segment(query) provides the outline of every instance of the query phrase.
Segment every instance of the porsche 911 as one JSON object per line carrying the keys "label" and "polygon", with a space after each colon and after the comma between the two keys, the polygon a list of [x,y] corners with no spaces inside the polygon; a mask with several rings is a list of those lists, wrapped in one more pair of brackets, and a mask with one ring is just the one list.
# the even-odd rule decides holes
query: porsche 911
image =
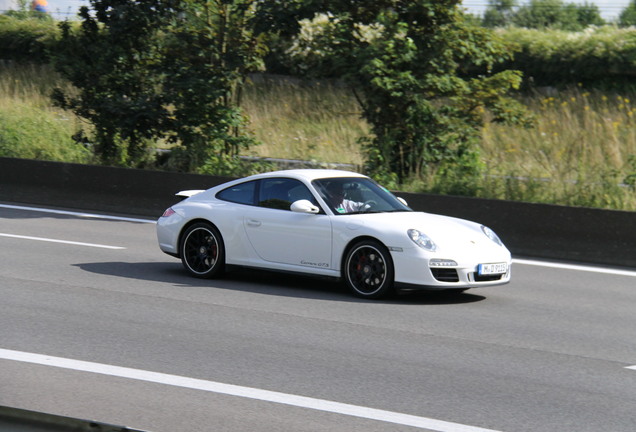
{"label": "porsche 911", "polygon": [[197,278],[217,278],[229,267],[262,269],[341,279],[354,295],[364,298],[381,298],[396,290],[450,290],[454,292],[509,283],[511,275],[511,254],[493,230],[481,224],[453,217],[414,211],[400,198],[368,177],[354,172],[318,169],[300,169],[264,173],[232,181],[204,190],[183,191],[179,195],[185,199],[167,209],[157,222],[157,235],[160,248],[163,252],[180,259],[187,272]]}

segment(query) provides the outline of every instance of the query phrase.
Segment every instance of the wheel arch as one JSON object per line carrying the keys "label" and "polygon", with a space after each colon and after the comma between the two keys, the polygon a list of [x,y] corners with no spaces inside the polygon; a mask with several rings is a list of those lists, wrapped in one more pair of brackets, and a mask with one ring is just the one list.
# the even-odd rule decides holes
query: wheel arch
{"label": "wheel arch", "polygon": [[389,247],[386,244],[376,237],[368,235],[361,235],[351,239],[344,248],[342,254],[340,258],[340,275],[344,280],[345,274],[344,276],[345,262],[347,256],[352,248],[358,243],[362,241],[373,241],[377,242],[384,247],[389,251],[388,257],[391,261],[391,264],[394,265],[393,258],[391,255]]}
{"label": "wheel arch", "polygon": [[[368,299],[379,299],[395,292],[395,270],[394,261],[389,248],[380,240],[376,237],[367,235],[362,235],[350,240],[346,247],[341,262],[340,276],[344,283],[355,296]],[[358,260],[358,266],[354,269],[349,265],[349,261],[353,255],[366,248],[367,251],[360,252],[365,263],[362,269]],[[381,259],[379,261],[373,252],[369,254],[368,249],[373,249],[378,253]],[[378,262],[381,267],[378,272]]]}
{"label": "wheel arch", "polygon": [[196,218],[189,221],[183,225],[178,235],[177,242],[177,250],[178,258],[181,258],[181,245],[183,240],[183,236],[186,231],[192,226],[198,223],[204,223],[208,224],[216,229],[219,234],[221,243],[225,246],[225,243],[221,232],[216,224],[207,219],[203,218]]}

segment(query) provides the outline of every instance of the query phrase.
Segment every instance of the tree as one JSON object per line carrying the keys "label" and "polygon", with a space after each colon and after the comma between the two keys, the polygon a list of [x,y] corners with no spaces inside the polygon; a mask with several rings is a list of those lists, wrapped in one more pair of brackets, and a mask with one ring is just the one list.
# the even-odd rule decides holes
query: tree
{"label": "tree", "polygon": [[[390,185],[411,180],[434,177],[442,190],[468,194],[480,169],[477,148],[482,125],[487,118],[496,121],[523,121],[523,108],[506,96],[508,91],[518,87],[521,81],[520,74],[511,70],[492,75],[491,66],[511,55],[507,44],[487,30],[467,25],[459,8],[459,0],[384,0],[373,2],[334,2],[320,19],[329,18],[325,28],[331,37],[317,37],[321,41],[330,40],[328,46],[309,48],[301,43],[296,50],[298,57],[321,50],[332,59],[324,63],[336,69],[357,96],[365,119],[370,123],[373,134],[365,139],[367,154],[367,170]],[[482,73],[475,78],[468,77],[467,70],[477,68]]]}
{"label": "tree", "polygon": [[562,0],[531,0],[529,4],[520,7],[514,17],[515,24],[521,27],[530,28],[543,28],[559,26],[563,19],[564,15],[564,4]]}
{"label": "tree", "polygon": [[146,146],[148,141],[161,135],[162,120],[167,116],[167,102],[159,90],[162,86],[161,77],[148,71],[159,66],[162,57],[157,42],[160,28],[173,12],[169,3],[160,0],[141,2],[122,0],[91,1],[94,14],[86,7],[80,8],[81,27],[75,28],[69,21],[61,24],[62,36],[54,57],[55,68],[74,85],[78,93],[64,92],[58,88],[53,95],[54,101],[58,106],[71,110],[80,117],[89,121],[94,130],[90,139],[83,130],[76,138],[85,141],[89,140],[95,143],[94,151],[106,164],[139,166],[146,158]]}
{"label": "tree", "polygon": [[166,47],[162,73],[165,77],[163,92],[171,107],[168,132],[171,140],[180,143],[186,169],[192,170],[198,167],[203,167],[218,174],[230,174],[226,165],[233,165],[232,160],[245,148],[256,143],[246,131],[246,119],[240,110],[242,91],[248,73],[260,69],[265,51],[262,33],[254,29],[254,16],[259,0],[216,0],[212,1],[186,0],[179,2],[180,14],[167,28]]}
{"label": "tree", "polygon": [[632,0],[627,7],[623,10],[619,16],[619,25],[622,27],[636,26],[636,0]]}
{"label": "tree", "polygon": [[598,6],[588,3],[580,5],[572,3],[566,4],[561,0],[531,0],[530,3],[519,8],[514,15],[513,22],[517,25],[521,27],[541,29],[550,27],[570,31],[579,31],[591,25],[603,25],[604,21],[601,17]]}
{"label": "tree", "polygon": [[489,0],[488,5],[484,13],[482,24],[486,27],[491,28],[500,27],[504,27],[511,24],[515,9],[517,6],[517,0]]}
{"label": "tree", "polygon": [[244,131],[245,120],[239,109],[241,87],[247,73],[257,68],[262,54],[262,46],[256,34],[250,30],[249,23],[257,0],[185,0],[149,0],[141,2],[129,0],[91,0],[92,13],[86,6],[80,9],[81,25],[77,30],[68,22],[62,23],[62,38],[55,60],[56,67],[77,89],[76,93],[57,90],[53,98],[59,106],[72,110],[79,116],[89,121],[93,129],[92,137],[77,137],[95,142],[95,150],[104,163],[128,166],[141,166],[147,160],[149,143],[162,140],[174,143],[173,167],[194,172],[213,159],[222,165],[225,159],[237,154],[240,148],[254,142]]}
{"label": "tree", "polygon": [[[581,30],[590,26],[600,26],[605,25],[605,21],[601,16],[599,8],[596,4],[586,2],[583,4],[576,4],[572,3],[567,5],[567,8],[574,9],[572,15],[574,15],[576,20],[571,29],[574,31]],[[563,29],[567,30],[569,29],[565,28]]]}

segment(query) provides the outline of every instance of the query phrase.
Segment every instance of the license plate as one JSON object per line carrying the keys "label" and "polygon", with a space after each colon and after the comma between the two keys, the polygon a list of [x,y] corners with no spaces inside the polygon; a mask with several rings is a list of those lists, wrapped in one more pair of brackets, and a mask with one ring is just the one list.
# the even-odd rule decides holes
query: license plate
{"label": "license plate", "polygon": [[508,270],[508,263],[493,263],[489,264],[478,264],[478,274],[481,275],[505,274]]}

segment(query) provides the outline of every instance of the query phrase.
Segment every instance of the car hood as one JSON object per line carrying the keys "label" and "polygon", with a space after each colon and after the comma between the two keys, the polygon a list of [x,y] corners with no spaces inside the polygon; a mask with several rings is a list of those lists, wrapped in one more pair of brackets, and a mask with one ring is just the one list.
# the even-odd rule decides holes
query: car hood
{"label": "car hood", "polygon": [[356,215],[355,221],[351,220],[348,225],[352,227],[357,224],[389,234],[391,232],[397,234],[401,237],[408,229],[416,229],[430,237],[439,247],[458,247],[470,245],[478,245],[484,247],[500,247],[490,239],[482,232],[480,224],[463,219],[423,212],[396,212],[394,213],[377,213]]}

